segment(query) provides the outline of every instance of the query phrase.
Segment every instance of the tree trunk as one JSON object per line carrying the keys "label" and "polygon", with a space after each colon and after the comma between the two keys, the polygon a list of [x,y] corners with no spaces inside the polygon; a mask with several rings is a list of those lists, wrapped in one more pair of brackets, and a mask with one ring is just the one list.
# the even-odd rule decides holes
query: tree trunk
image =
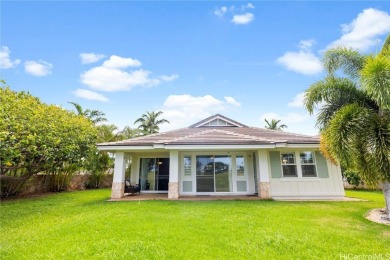
{"label": "tree trunk", "polygon": [[383,184],[383,191],[385,198],[386,208],[387,218],[390,219],[390,182],[387,182]]}

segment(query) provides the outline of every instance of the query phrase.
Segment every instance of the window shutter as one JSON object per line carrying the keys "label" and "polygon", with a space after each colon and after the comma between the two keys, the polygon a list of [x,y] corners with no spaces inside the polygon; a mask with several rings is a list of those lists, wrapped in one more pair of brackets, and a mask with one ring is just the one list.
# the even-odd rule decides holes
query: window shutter
{"label": "window shutter", "polygon": [[272,178],[282,178],[282,170],[280,158],[280,152],[274,151],[270,151],[272,152],[269,152],[270,157],[271,175]]}
{"label": "window shutter", "polygon": [[317,168],[318,173],[318,177],[323,178],[329,178],[329,175],[328,171],[327,162],[323,155],[318,151],[315,152],[315,153]]}

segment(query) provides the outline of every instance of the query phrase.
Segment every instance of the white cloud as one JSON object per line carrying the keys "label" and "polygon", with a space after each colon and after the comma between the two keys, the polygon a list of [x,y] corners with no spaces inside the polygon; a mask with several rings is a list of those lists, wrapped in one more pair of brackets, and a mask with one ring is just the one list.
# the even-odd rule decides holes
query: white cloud
{"label": "white cloud", "polygon": [[304,92],[297,94],[293,99],[293,100],[287,104],[289,108],[290,107],[304,107],[303,101],[304,99],[305,93]]}
{"label": "white cloud", "polygon": [[227,7],[225,6],[223,6],[219,8],[214,11],[214,14],[217,16],[222,17],[227,11]]}
{"label": "white cloud", "polygon": [[24,63],[24,67],[26,72],[27,73],[34,76],[45,76],[51,74],[51,70],[53,67],[53,65],[45,61],[41,60],[37,61],[27,61]]}
{"label": "white cloud", "polygon": [[163,117],[169,120],[171,124],[163,125],[161,130],[165,131],[170,129],[174,129],[182,127],[186,127],[194,123],[210,116],[217,113],[221,113],[230,109],[236,108],[239,103],[232,97],[225,97],[225,101],[216,98],[210,95],[200,96],[193,96],[185,94],[183,95],[171,95],[167,97],[161,109],[164,112]]}
{"label": "white cloud", "polygon": [[109,99],[102,95],[96,92],[84,89],[77,89],[74,93],[76,97],[78,97],[90,100],[95,100],[105,102],[109,101]]}
{"label": "white cloud", "polygon": [[104,54],[86,53],[82,53],[79,55],[82,63],[85,64],[94,63],[100,60],[106,56]]}
{"label": "white cloud", "polygon": [[11,52],[7,46],[1,46],[0,51],[0,68],[3,69],[7,69],[12,68],[16,66],[20,63],[20,60],[18,59],[12,61],[10,57],[10,54]]}
{"label": "white cloud", "polygon": [[130,72],[123,71],[118,69],[112,69],[101,66],[90,69],[81,75],[81,82],[95,90],[108,91],[116,91],[129,90],[136,86],[151,86],[156,85],[161,81],[157,79],[151,79],[149,76],[150,72],[142,69]]}
{"label": "white cloud", "polygon": [[253,21],[255,17],[254,14],[248,12],[244,14],[242,14],[234,15],[231,21],[232,22],[235,24],[247,24]]}
{"label": "white cloud", "polygon": [[328,47],[329,48],[340,45],[357,49],[363,51],[365,51],[379,43],[379,36],[387,34],[390,32],[390,16],[388,13],[372,8],[363,10],[351,23],[341,25],[343,35],[337,40],[331,43]]}
{"label": "white cloud", "polygon": [[255,7],[252,3],[248,3],[246,4],[241,6],[241,10],[246,11],[244,10],[250,9],[254,9]]}
{"label": "white cloud", "polygon": [[215,8],[214,14],[219,17],[222,17],[226,15],[230,18],[231,18],[231,22],[235,24],[241,24],[241,25],[250,23],[254,20],[255,16],[253,13],[248,12],[244,13],[246,10],[250,9],[254,9],[255,7],[252,3],[248,3],[237,7],[233,5],[229,7],[225,6],[220,7],[216,9]]}
{"label": "white cloud", "polygon": [[120,69],[130,67],[138,67],[142,65],[140,61],[136,59],[128,58],[123,58],[116,55],[112,55],[110,58],[103,63],[103,67],[116,69]]}
{"label": "white cloud", "polygon": [[130,58],[124,58],[114,55],[112,55],[108,60],[104,61],[102,65],[90,69],[81,74],[80,79],[82,83],[95,90],[106,91],[116,91],[131,90],[133,87],[140,86],[146,87],[159,85],[163,82],[172,81],[178,78],[177,74],[169,75],[163,75],[153,78],[150,76],[152,72],[142,69],[130,71],[123,70],[126,68],[131,67],[137,67],[141,66],[141,62],[138,60]]}
{"label": "white cloud", "polygon": [[311,47],[317,42],[313,39],[308,39],[306,40],[301,40],[298,45],[301,50],[310,51],[311,51]]}
{"label": "white cloud", "polygon": [[224,97],[224,98],[227,103],[237,107],[240,107],[241,105],[242,104],[238,102],[232,97]]}
{"label": "white cloud", "polygon": [[176,74],[172,74],[174,75],[164,75],[157,77],[163,81],[172,81],[176,80],[179,76]]}
{"label": "white cloud", "polygon": [[320,58],[312,53],[311,48],[315,42],[314,40],[310,39],[308,40],[304,40],[300,41],[299,46],[300,51],[294,52],[287,52],[282,56],[277,59],[277,63],[278,63],[286,67],[286,69],[299,73],[306,75],[314,75],[320,73],[323,69]]}

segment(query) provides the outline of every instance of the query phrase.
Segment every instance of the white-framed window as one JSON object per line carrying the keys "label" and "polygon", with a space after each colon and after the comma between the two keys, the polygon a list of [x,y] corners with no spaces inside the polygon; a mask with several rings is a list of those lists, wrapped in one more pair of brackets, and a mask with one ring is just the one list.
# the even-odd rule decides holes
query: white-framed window
{"label": "white-framed window", "polygon": [[192,163],[191,156],[184,156],[183,159],[184,172],[184,176],[191,176],[192,170]]}
{"label": "white-framed window", "polygon": [[287,153],[281,153],[281,159],[282,167],[283,177],[298,177],[297,164],[295,157],[295,153],[294,152],[291,152]]}
{"label": "white-framed window", "polygon": [[302,151],[304,152],[300,152],[300,160],[302,173],[302,177],[317,177],[316,163],[315,160],[314,152],[310,151]]}
{"label": "white-framed window", "polygon": [[314,178],[318,177],[317,170],[315,155],[315,151],[302,150],[290,151],[282,151],[280,159],[281,161],[283,178]]}
{"label": "white-framed window", "polygon": [[245,160],[244,156],[240,155],[237,155],[236,158],[236,168],[237,176],[245,176]]}

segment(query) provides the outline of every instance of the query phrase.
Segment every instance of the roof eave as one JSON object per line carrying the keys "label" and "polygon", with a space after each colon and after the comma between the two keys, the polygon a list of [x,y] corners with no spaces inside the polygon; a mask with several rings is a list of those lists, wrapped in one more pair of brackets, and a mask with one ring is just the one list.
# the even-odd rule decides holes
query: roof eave
{"label": "roof eave", "polygon": [[166,144],[144,145],[103,145],[97,146],[98,150],[103,151],[131,151],[154,150],[199,150],[225,150],[229,149],[234,150],[251,150],[264,149],[287,148],[319,148],[319,143],[300,143],[296,144],[290,143],[271,143],[269,144],[250,144],[252,145],[244,144]]}

